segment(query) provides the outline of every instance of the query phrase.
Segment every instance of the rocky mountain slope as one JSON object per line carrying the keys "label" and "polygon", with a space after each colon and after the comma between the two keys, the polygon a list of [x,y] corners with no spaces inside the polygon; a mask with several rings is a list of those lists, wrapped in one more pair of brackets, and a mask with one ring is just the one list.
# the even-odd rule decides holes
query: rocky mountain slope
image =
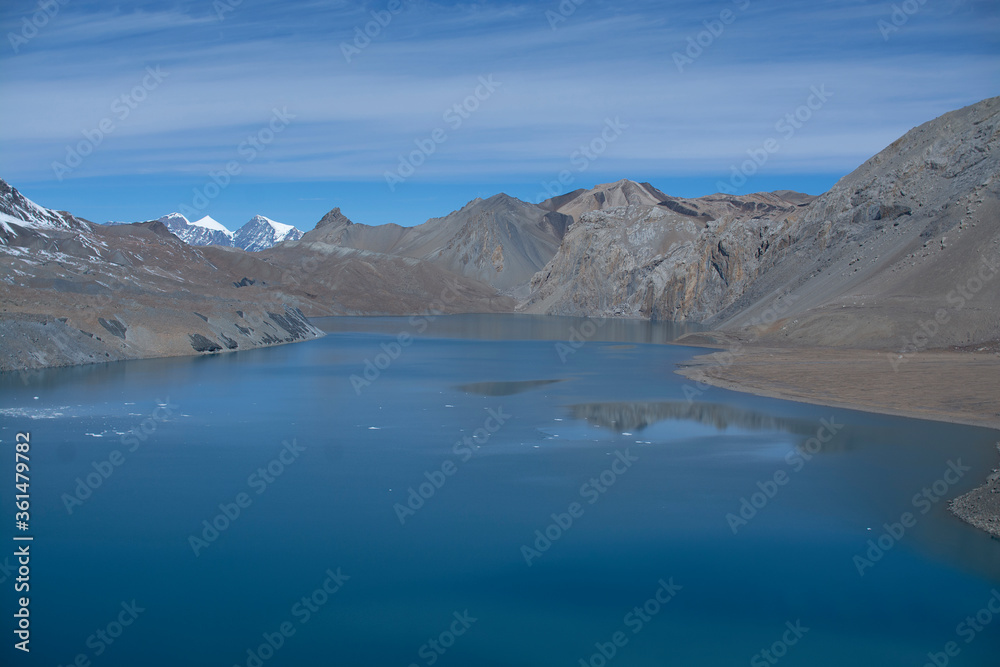
{"label": "rocky mountain slope", "polygon": [[1000,123],[1000,98],[993,98],[945,115],[910,131],[817,199],[787,191],[743,196],[714,195],[692,200],[668,198],[649,204],[663,194],[638,184],[612,187],[619,206],[599,188],[597,193],[573,193],[545,204],[554,211],[583,211],[551,261],[533,278],[531,295],[520,307],[527,312],[572,315],[603,315],[701,321],[723,330],[774,342],[887,349],[987,345],[1000,340],[1000,281],[991,283],[1000,264],[1000,186],[997,142]]}
{"label": "rocky mountain slope", "polygon": [[672,198],[648,183],[638,183],[624,179],[614,183],[599,185],[589,190],[581,189],[550,199],[540,204],[542,208],[571,216],[577,222],[584,213],[596,210],[603,210],[611,208],[633,206],[655,206]]}
{"label": "rocky mountain slope", "polygon": [[912,130],[850,174],[805,208],[789,235],[793,242],[765,259],[759,279],[732,304],[707,322],[715,327],[733,332],[745,329],[768,309],[780,293],[788,306],[777,324],[754,332],[763,342],[894,349],[902,352],[945,347],[989,348],[1000,343],[1000,148],[1000,98],[993,98],[944,115]]}
{"label": "rocky mountain slope", "polygon": [[532,276],[548,262],[555,253],[572,218],[566,215],[501,194],[485,200],[477,199],[445,217],[432,219],[421,225],[409,228],[392,225],[371,226],[354,224],[336,209],[323,218],[314,230],[304,235],[303,243],[319,243],[423,260],[450,272],[483,282],[508,295],[525,296]]}
{"label": "rocky mountain slope", "polygon": [[83,230],[89,228],[89,222],[63,211],[55,211],[41,207],[28,199],[0,178],[0,245],[7,245],[11,239],[23,234],[34,235],[44,235],[40,230]]}
{"label": "rocky mountain slope", "polygon": [[[621,198],[605,200],[604,208],[593,207],[594,194],[587,192],[560,206],[578,207],[582,200],[590,207],[568,231],[556,256],[532,279],[531,294],[520,309],[530,313],[566,315],[617,316],[683,321],[707,319],[733,302],[755,280],[764,254],[789,243],[788,230],[802,212],[800,206],[771,193],[741,196],[715,195],[692,200],[666,197],[651,205],[647,197],[632,197],[633,204],[612,205]],[[627,181],[618,191],[642,187]],[[608,186],[599,186],[598,193]]]}
{"label": "rocky mountain slope", "polygon": [[207,259],[203,253],[179,240],[160,221],[127,226],[95,225],[67,214],[53,212],[33,204],[1,180],[4,199],[0,206],[3,217],[0,240],[0,370],[22,369],[144,357],[181,355],[230,349],[244,349],[313,338],[322,335],[298,310],[299,300],[293,295],[235,290],[233,273]]}
{"label": "rocky mountain slope", "polygon": [[280,243],[269,256],[228,247],[188,245],[159,221],[121,225],[99,225],[38,206],[0,180],[0,371],[136,358],[237,350],[314,338],[323,334],[306,320],[306,316],[346,314],[396,314],[510,311],[514,304],[487,285],[418,260],[317,244],[295,250],[296,241]]}

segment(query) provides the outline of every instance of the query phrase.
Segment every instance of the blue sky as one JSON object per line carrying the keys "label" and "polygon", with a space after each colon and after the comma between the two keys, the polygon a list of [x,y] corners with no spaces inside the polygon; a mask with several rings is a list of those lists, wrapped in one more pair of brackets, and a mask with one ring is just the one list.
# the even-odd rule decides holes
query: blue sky
{"label": "blue sky", "polygon": [[[0,48],[0,176],[43,205],[64,209],[95,221],[150,219],[175,210],[210,215],[234,229],[257,213],[309,230],[334,205],[357,222],[414,225],[501,190],[525,200],[624,178],[650,182],[671,195],[699,196],[737,185],[740,192],[789,188],[818,194],[906,131],[941,114],[1000,93],[1000,4],[993,0],[912,0],[898,3],[847,0],[674,2],[571,0],[543,2],[429,2],[414,0],[368,2],[278,2],[270,0],[111,3],[80,0],[6,1],[0,10],[4,38]],[[778,146],[743,182],[732,174],[770,139]]]}

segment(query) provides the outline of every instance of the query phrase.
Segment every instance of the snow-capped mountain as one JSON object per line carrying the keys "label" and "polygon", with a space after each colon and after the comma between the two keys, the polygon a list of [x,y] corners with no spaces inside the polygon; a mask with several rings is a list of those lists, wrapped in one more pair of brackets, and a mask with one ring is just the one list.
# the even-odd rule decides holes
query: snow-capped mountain
{"label": "snow-capped mountain", "polygon": [[[234,233],[208,215],[192,223],[183,214],[175,212],[161,217],[157,220],[162,223],[175,235],[189,245],[201,246],[212,245],[238,248],[251,252],[269,249],[278,243],[288,240],[299,240],[304,233],[293,226],[277,222],[258,214]],[[132,223],[108,221],[107,225],[123,225]]]}
{"label": "snow-capped mountain", "polygon": [[233,246],[234,233],[208,215],[192,223],[183,215],[179,213],[172,213],[159,218],[159,221],[165,224],[169,230],[189,245],[208,245]]}
{"label": "snow-capped mountain", "polygon": [[236,233],[234,239],[234,245],[249,252],[253,252],[268,249],[283,241],[293,241],[298,240],[303,236],[302,232],[293,226],[277,222],[261,215],[257,215],[240,228]]}
{"label": "snow-capped mountain", "polygon": [[85,229],[88,223],[65,212],[51,210],[38,205],[28,199],[2,179],[0,179],[0,233],[17,236],[16,230],[11,225],[39,230],[50,229],[66,230],[71,229]]}

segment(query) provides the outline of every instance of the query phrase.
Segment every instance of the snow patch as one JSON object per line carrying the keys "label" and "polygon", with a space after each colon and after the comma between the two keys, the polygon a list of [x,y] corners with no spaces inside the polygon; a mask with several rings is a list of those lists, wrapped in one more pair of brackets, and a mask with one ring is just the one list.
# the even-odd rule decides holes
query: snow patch
{"label": "snow patch", "polygon": [[201,227],[215,231],[223,232],[228,236],[232,236],[233,232],[209,216],[204,216],[204,217],[196,221],[188,223],[191,225]]}

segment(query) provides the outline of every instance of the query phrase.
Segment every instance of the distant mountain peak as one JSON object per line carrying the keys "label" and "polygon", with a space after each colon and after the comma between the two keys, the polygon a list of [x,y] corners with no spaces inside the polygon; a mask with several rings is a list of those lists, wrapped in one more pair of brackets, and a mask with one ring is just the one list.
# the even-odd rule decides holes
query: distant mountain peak
{"label": "distant mountain peak", "polygon": [[233,245],[249,252],[255,252],[268,249],[279,243],[286,241],[298,241],[304,234],[293,226],[277,222],[262,215],[256,215],[239,229],[234,236]]}
{"label": "distant mountain peak", "polygon": [[187,225],[191,224],[189,220],[182,213],[174,212],[163,216],[156,220],[168,226],[171,224],[180,224]]}
{"label": "distant mountain peak", "polygon": [[486,202],[522,204],[526,203],[521,200],[515,197],[509,195],[505,193],[501,192],[485,200]]}
{"label": "distant mountain peak", "polygon": [[317,223],[316,227],[318,228],[330,226],[334,227],[339,226],[347,226],[355,224],[349,219],[343,215],[340,208],[336,207],[330,211]]}
{"label": "distant mountain peak", "polygon": [[207,215],[198,220],[189,222],[190,225],[200,227],[232,236],[233,232],[210,216]]}
{"label": "distant mountain peak", "polygon": [[544,208],[570,215],[575,220],[588,211],[601,210],[622,206],[655,206],[671,198],[650,184],[637,182],[624,178],[618,181],[597,185],[590,189],[582,189],[554,197],[540,204]]}

